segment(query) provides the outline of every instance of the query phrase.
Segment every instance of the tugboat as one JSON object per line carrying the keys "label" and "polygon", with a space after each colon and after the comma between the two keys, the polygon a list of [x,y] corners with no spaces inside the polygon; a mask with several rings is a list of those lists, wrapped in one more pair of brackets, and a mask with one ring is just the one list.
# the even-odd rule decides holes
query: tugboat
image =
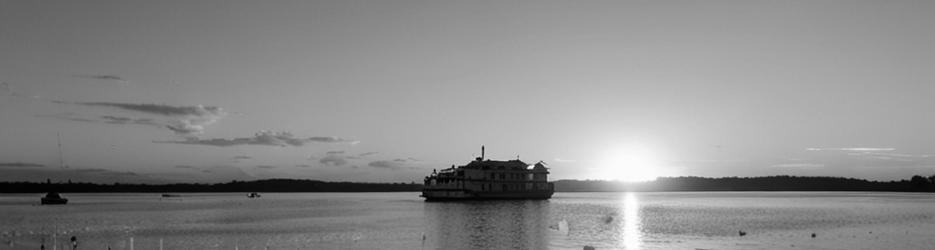
{"label": "tugboat", "polygon": [[485,149],[482,145],[481,156],[463,166],[453,166],[439,171],[435,171],[424,179],[424,188],[421,195],[426,201],[449,200],[477,200],[500,199],[550,199],[554,192],[554,185],[548,182],[547,176],[549,172],[542,161],[532,165],[519,160],[497,161],[484,158]]}
{"label": "tugboat", "polygon": [[41,204],[44,205],[62,205],[67,204],[68,200],[68,199],[61,197],[60,193],[54,192],[48,192],[45,196],[41,198]]}
{"label": "tugboat", "polygon": [[259,198],[262,196],[258,193],[256,192],[252,192],[247,195],[248,198]]}

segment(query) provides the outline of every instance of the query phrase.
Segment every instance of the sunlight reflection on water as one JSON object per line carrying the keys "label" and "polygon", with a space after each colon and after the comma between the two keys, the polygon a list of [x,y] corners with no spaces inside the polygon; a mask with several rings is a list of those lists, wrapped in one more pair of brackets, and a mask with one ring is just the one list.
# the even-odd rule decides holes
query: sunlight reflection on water
{"label": "sunlight reflection on water", "polygon": [[623,215],[623,244],[626,249],[639,249],[642,240],[640,219],[639,214],[639,203],[637,197],[632,193],[628,192],[624,194]]}

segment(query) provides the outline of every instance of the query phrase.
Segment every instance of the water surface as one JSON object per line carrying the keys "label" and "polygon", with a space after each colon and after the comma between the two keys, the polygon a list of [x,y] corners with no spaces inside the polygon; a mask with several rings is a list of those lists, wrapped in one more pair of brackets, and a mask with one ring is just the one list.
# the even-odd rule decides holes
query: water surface
{"label": "water surface", "polygon": [[[669,192],[665,193],[557,193],[552,200],[525,201],[423,202],[416,193],[267,193],[258,199],[247,199],[244,194],[191,194],[178,198],[161,198],[159,194],[65,194],[71,202],[64,206],[38,206],[38,194],[0,195],[0,249],[38,249],[39,244],[64,244],[69,237],[76,236],[82,249],[129,249],[131,244],[140,249],[192,249],[581,249],[586,245],[608,249],[923,249],[935,244],[935,196],[927,194],[839,192]],[[739,231],[748,233],[741,238]]]}

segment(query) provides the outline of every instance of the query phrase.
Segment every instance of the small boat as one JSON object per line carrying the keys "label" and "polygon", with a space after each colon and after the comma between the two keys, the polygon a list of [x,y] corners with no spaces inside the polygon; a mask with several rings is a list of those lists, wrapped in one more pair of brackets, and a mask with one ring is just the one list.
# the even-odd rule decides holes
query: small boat
{"label": "small boat", "polygon": [[45,196],[41,198],[41,204],[44,205],[62,205],[67,204],[68,200],[68,199],[61,197],[60,193],[54,192],[48,192]]}
{"label": "small boat", "polygon": [[252,192],[247,195],[248,198],[260,198],[261,196],[260,194],[256,192]]}
{"label": "small boat", "polygon": [[162,194],[161,197],[166,198],[173,198],[182,197],[182,195],[174,194]]}
{"label": "small boat", "polygon": [[[68,199],[61,197],[60,193],[54,192],[47,192],[45,196],[41,198],[41,205],[63,205],[68,203]],[[60,163],[60,167],[63,169],[68,168],[64,164],[64,160],[63,156],[61,139],[60,132],[57,136],[58,140],[58,150]],[[52,183],[50,178],[46,180],[46,185],[51,187]],[[48,190],[56,190],[51,188]]]}

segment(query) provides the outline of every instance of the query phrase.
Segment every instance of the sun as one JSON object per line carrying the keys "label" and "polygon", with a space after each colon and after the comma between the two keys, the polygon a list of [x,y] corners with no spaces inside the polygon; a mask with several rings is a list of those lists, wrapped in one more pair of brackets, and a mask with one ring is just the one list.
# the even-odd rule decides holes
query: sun
{"label": "sun", "polygon": [[647,147],[639,145],[628,145],[619,147],[612,148],[604,152],[598,163],[598,171],[601,175],[599,178],[632,182],[650,181],[654,180],[659,176],[657,172],[660,168],[659,160],[654,152]]}

